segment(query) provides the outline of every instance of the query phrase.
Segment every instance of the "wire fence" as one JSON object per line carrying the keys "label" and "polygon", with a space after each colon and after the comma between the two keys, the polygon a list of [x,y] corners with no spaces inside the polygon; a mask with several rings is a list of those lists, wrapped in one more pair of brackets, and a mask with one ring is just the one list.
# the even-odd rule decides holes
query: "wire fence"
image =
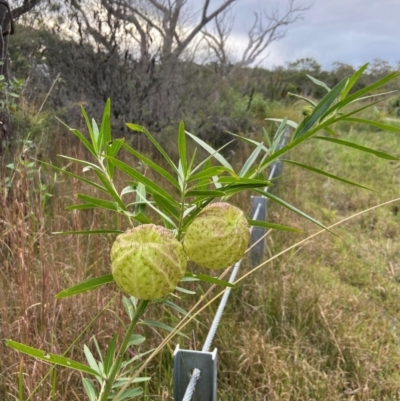
{"label": "wire fence", "polygon": [[[210,353],[211,344],[214,338],[225,308],[231,292],[231,287],[227,287],[222,298],[201,351],[182,350],[177,345],[174,355],[174,401],[217,401],[217,349]],[[259,227],[251,227],[251,261],[253,266],[259,264],[264,256],[264,251],[265,243],[264,239],[265,233],[265,228]],[[251,220],[257,220],[266,221],[268,210],[267,211],[268,199],[263,196],[251,196]],[[279,159],[271,165],[269,177],[270,182],[276,182],[282,171],[282,161]],[[228,282],[234,284],[242,262],[242,259],[235,264]],[[289,134],[287,130],[282,137],[279,147],[282,148],[287,142]],[[264,190],[269,191],[270,186]]]}

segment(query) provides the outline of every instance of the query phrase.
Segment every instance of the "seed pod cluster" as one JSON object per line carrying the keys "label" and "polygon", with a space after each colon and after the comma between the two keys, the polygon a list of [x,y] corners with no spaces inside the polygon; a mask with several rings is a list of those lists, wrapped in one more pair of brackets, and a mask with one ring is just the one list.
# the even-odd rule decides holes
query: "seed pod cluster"
{"label": "seed pod cluster", "polygon": [[118,236],[112,247],[111,253],[112,273],[116,284],[126,293],[140,299],[148,300],[161,298],[172,292],[185,274],[188,258],[201,266],[213,269],[220,269],[228,267],[241,259],[248,245],[250,233],[247,220],[243,212],[238,208],[225,202],[217,202],[207,206],[194,218],[187,230],[183,244],[176,239],[170,231],[163,227],[152,224],[147,224],[136,227]]}

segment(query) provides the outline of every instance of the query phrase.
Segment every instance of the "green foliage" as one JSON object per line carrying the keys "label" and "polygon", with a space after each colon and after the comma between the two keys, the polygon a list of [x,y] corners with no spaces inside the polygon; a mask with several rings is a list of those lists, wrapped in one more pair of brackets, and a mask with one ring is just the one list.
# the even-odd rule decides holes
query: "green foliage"
{"label": "green foliage", "polygon": [[7,81],[4,76],[5,75],[0,75],[0,110],[9,112],[13,112],[17,111],[19,104],[19,100],[22,92],[25,86],[25,80],[13,78],[11,81]]}

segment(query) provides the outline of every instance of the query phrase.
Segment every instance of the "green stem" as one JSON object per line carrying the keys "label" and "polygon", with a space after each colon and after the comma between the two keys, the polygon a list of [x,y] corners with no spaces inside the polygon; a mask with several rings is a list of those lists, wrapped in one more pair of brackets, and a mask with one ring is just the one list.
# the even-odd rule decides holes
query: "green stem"
{"label": "green stem", "polygon": [[112,385],[114,384],[115,378],[120,369],[122,363],[123,357],[128,347],[132,334],[137,323],[140,317],[144,312],[149,303],[149,300],[141,300],[129,325],[126,332],[122,343],[118,351],[114,362],[109,373],[107,378],[103,383],[98,399],[98,401],[107,401],[110,393],[112,389]]}

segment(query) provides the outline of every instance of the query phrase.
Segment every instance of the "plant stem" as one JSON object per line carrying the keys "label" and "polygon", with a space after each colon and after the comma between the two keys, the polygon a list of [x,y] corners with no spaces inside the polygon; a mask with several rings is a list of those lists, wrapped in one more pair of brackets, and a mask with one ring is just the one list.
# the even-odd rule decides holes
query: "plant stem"
{"label": "plant stem", "polygon": [[128,327],[126,332],[122,343],[118,351],[114,362],[108,375],[107,379],[104,380],[98,399],[98,401],[107,401],[109,394],[112,389],[112,385],[114,384],[115,378],[120,369],[122,363],[123,357],[127,349],[134,329],[140,317],[144,312],[147,306],[148,306],[149,300],[141,300],[138,305],[134,315]]}

